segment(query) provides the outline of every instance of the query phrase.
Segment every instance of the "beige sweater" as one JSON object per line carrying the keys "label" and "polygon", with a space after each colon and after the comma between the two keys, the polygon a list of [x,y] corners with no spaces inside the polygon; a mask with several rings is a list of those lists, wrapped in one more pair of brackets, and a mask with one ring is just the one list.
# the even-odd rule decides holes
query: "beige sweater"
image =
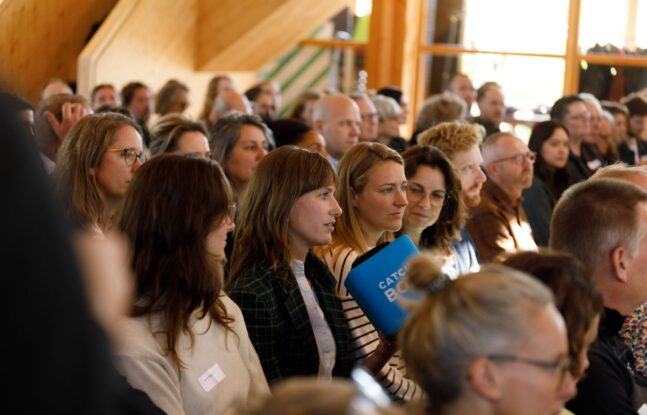
{"label": "beige sweater", "polygon": [[[179,340],[178,354],[186,366],[178,371],[169,356],[163,354],[160,344],[154,336],[146,317],[129,319],[125,325],[122,340],[116,347],[117,367],[132,386],[147,393],[151,400],[169,415],[182,414],[225,414],[240,406],[246,406],[250,400],[269,394],[269,388],[257,355],[250,341],[240,308],[224,294],[222,299],[230,316],[234,318],[233,333],[207,317],[200,320],[192,318],[194,336],[194,343],[191,349],[189,336],[183,334]],[[153,325],[159,328],[159,317],[153,319]]]}

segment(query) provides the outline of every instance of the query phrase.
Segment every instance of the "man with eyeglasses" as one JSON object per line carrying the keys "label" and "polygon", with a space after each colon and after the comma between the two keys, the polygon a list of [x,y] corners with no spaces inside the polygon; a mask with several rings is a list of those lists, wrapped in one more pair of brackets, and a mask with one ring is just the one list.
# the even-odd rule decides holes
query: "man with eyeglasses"
{"label": "man with eyeglasses", "polygon": [[578,395],[567,404],[567,408],[577,414],[597,415],[642,414],[647,413],[647,380],[635,370],[635,357],[621,337],[620,332],[628,316],[647,301],[647,198],[644,169],[638,168],[609,167],[599,172],[595,177],[574,186],[563,194],[554,211],[551,224],[550,248],[572,254],[588,266],[592,280],[603,294],[604,308],[600,320],[597,338],[588,351],[589,368],[577,385]]}
{"label": "man with eyeglasses", "polygon": [[378,133],[379,117],[375,106],[371,100],[366,94],[357,92],[350,95],[350,96],[358,106],[360,112],[361,122],[359,137],[360,142],[368,141],[369,142],[376,141],[378,137]]}
{"label": "man with eyeglasses", "polygon": [[471,217],[466,226],[476,243],[482,262],[491,262],[499,255],[506,252],[511,253],[537,249],[526,214],[521,204],[523,190],[532,186],[533,166],[536,156],[520,139],[509,133],[495,133],[487,138],[481,148],[485,169],[488,179],[483,187],[480,204],[471,209]]}

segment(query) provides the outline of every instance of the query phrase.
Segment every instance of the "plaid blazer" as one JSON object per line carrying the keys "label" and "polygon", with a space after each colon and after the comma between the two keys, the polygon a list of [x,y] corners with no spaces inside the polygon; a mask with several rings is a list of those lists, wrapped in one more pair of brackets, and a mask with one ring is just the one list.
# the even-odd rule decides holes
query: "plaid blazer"
{"label": "plaid blazer", "polygon": [[[319,368],[319,358],[317,346],[308,313],[296,280],[292,274],[285,281],[278,278],[261,260],[245,268],[237,275],[233,277],[227,293],[230,297],[241,309],[250,338],[259,356],[267,380],[270,384],[292,376],[308,376],[317,375]],[[351,369],[350,352],[350,335],[344,316],[341,303],[335,293],[335,280],[324,263],[310,253],[305,260],[305,273],[309,280],[334,337],[336,345],[336,361],[333,376],[348,377]]]}

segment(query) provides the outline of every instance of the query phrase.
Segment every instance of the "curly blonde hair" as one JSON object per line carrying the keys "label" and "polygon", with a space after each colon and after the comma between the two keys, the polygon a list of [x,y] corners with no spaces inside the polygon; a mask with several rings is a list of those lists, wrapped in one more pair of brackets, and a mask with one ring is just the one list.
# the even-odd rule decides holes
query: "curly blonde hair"
{"label": "curly blonde hair", "polygon": [[475,124],[469,124],[457,122],[444,122],[424,131],[418,135],[418,143],[422,145],[430,145],[436,147],[445,153],[451,159],[457,153],[468,150],[475,145],[480,145],[485,134],[485,130],[482,126]]}

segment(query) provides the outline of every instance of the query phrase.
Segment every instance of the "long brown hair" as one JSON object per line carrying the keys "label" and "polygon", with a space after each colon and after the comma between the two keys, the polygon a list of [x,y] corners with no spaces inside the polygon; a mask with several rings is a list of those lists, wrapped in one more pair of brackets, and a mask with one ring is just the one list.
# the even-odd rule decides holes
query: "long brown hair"
{"label": "long brown hair", "polygon": [[603,309],[603,297],[597,286],[586,271],[584,265],[572,255],[555,251],[544,251],[542,252],[522,252],[513,255],[504,260],[503,264],[512,268],[525,272],[546,284],[553,292],[557,306],[565,321],[567,327],[569,346],[570,370],[575,379],[580,378],[583,374],[579,356],[584,346],[585,337],[595,318]]}
{"label": "long brown hair", "polygon": [[271,152],[259,163],[241,203],[240,215],[237,221],[235,244],[232,256],[231,275],[234,279],[240,271],[251,263],[261,258],[279,278],[286,279],[290,272],[289,231],[288,227],[289,217],[296,200],[306,193],[327,185],[334,185],[336,178],[335,172],[329,162],[320,154],[292,146],[284,146]]}
{"label": "long brown hair", "polygon": [[96,177],[91,171],[98,169],[107,151],[115,141],[117,131],[124,126],[129,126],[139,131],[138,127],[133,120],[120,114],[114,113],[101,113],[84,116],[68,133],[59,152],[54,175],[58,187],[65,201],[65,206],[73,217],[83,226],[90,226],[95,224],[103,228],[104,212],[105,207]]}
{"label": "long brown hair", "polygon": [[445,183],[447,197],[436,223],[424,230],[421,236],[420,245],[426,248],[437,248],[443,251],[450,249],[452,239],[459,236],[459,232],[465,222],[467,213],[461,192],[461,186],[460,181],[450,161],[442,151],[432,146],[424,146],[416,145],[401,153],[405,163],[405,175],[408,181],[415,175],[419,167],[424,166],[439,170],[443,174]]}
{"label": "long brown hair", "polygon": [[117,225],[129,238],[132,248],[131,265],[136,278],[136,303],[131,313],[135,317],[161,314],[165,337],[162,346],[179,368],[183,365],[176,349],[179,335],[186,332],[193,342],[194,334],[190,326],[190,318],[195,311],[199,311],[198,319],[208,315],[217,323],[228,329],[232,321],[220,297],[223,285],[223,269],[221,259],[217,259],[207,252],[206,239],[214,224],[219,224],[226,219],[232,198],[230,188],[222,170],[214,161],[192,156],[164,154],[150,160],[138,170],[128,191],[122,207],[117,216]]}

